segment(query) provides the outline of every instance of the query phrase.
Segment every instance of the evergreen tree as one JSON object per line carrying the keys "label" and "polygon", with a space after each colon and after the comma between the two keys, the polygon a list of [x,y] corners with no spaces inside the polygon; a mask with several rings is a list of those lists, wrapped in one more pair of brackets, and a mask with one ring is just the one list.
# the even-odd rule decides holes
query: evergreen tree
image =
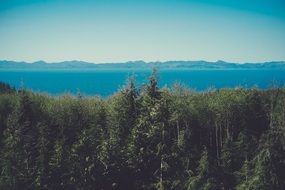
{"label": "evergreen tree", "polygon": [[208,150],[204,147],[203,151],[202,152],[201,157],[197,171],[197,175],[189,178],[189,180],[187,184],[187,189],[190,190],[194,189],[213,190],[217,189],[215,190],[221,189],[221,187],[218,176],[218,167],[216,161],[209,155]]}

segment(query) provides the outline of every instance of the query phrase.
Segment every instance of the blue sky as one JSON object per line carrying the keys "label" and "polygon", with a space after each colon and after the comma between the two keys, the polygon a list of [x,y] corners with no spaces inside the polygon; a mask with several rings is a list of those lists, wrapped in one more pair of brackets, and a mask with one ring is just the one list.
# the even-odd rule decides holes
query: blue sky
{"label": "blue sky", "polygon": [[55,0],[0,0],[0,59],[32,62],[39,60],[44,60],[50,62],[56,62],[66,60],[81,60],[95,62],[117,62],[135,60],[155,61],[176,60],[206,60],[211,61],[222,60],[234,62],[259,62],[275,60],[285,60],[285,0],[146,0],[142,1],[136,0]]}

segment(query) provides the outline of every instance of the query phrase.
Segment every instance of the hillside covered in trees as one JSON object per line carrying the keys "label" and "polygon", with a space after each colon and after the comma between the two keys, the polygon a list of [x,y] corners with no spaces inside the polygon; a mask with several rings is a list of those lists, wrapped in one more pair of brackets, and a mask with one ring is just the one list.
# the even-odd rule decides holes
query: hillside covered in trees
{"label": "hillside covered in trees", "polygon": [[193,190],[248,189],[252,190],[285,189],[285,88],[272,88],[267,90],[249,89],[229,89],[213,90],[201,93],[197,93],[177,85],[170,89],[158,89],[155,73],[153,73],[148,84],[140,89],[135,88],[134,80],[130,79],[124,88],[109,98],[73,96],[66,95],[58,97],[51,97],[47,95],[33,93],[26,90],[16,90],[4,84],[0,85],[0,190],[37,189],[64,189],[68,190],[83,189],[107,190],[111,189],[130,190],[136,189]]}

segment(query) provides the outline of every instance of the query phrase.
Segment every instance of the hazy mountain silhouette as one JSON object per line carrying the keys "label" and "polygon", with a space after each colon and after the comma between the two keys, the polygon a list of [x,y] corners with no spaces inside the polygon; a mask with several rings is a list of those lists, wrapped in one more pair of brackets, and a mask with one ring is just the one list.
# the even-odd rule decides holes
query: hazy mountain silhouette
{"label": "hazy mountain silhouette", "polygon": [[236,63],[232,63],[221,61],[212,62],[204,61],[175,61],[155,62],[133,61],[126,62],[122,63],[102,63],[96,64],[88,62],[73,60],[75,61],[66,61],[54,63],[48,63],[44,61],[38,61],[33,63],[10,61],[2,60],[0,63],[0,69],[3,70],[55,70],[71,70],[100,69],[130,69],[134,70],[143,69],[150,69],[155,67],[161,70],[164,69],[199,69],[197,70],[206,69],[267,69],[285,69],[285,61],[276,61],[260,63],[246,63],[240,64]]}

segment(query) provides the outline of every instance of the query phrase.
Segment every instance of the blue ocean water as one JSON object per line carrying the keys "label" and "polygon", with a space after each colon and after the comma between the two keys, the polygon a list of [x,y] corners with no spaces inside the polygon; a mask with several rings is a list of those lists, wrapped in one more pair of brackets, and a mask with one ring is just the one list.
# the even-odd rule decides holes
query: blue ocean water
{"label": "blue ocean water", "polygon": [[[105,97],[111,95],[116,92],[126,84],[127,78],[133,75],[135,76],[137,85],[140,86],[147,83],[151,71],[147,70],[138,70],[134,71],[126,70],[115,70],[81,71],[76,71],[0,71],[0,80],[8,83],[17,88],[26,88],[36,92],[47,93],[51,95],[60,95],[66,93],[76,94],[79,92],[84,95],[97,95]],[[285,84],[285,70],[162,70],[158,72],[159,86],[161,87],[165,86],[170,87],[175,83],[178,82],[198,91],[202,91],[212,87],[219,89],[220,88],[231,88],[241,86],[246,88],[257,87],[262,89],[269,88],[273,83],[282,86]]]}

